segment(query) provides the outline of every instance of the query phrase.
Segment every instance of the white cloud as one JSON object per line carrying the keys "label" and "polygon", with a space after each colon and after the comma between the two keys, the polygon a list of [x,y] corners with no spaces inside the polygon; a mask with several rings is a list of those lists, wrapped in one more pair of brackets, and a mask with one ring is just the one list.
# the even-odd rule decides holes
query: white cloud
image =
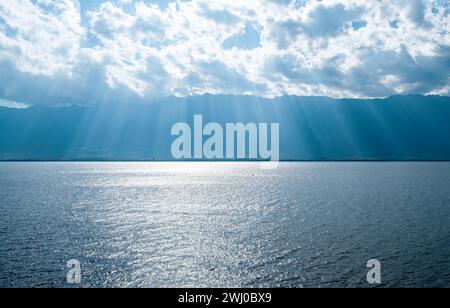
{"label": "white cloud", "polygon": [[0,58],[8,59],[16,64],[17,69],[23,72],[33,74],[52,75],[59,71],[70,70],[78,58],[81,40],[85,30],[80,25],[80,13],[78,1],[64,0],[58,1],[40,0],[36,1],[16,0],[1,0],[0,5],[0,20],[2,21],[4,30],[0,32]]}
{"label": "white cloud", "polygon": [[24,109],[29,107],[29,105],[17,102],[0,99],[0,107],[4,107],[18,109]]}
{"label": "white cloud", "polygon": [[251,94],[269,97],[288,94],[368,97],[385,96],[403,91],[448,94],[450,63],[450,29],[448,3],[438,0],[366,1],[362,0],[284,1],[267,0],[237,1],[177,0],[163,5],[158,1],[106,1],[86,13],[76,0],[13,0],[3,0],[0,5],[0,79],[6,79],[0,85],[0,97],[33,103],[40,99],[52,103],[93,103],[111,100],[138,100],[147,101],[164,96],[212,93]]}

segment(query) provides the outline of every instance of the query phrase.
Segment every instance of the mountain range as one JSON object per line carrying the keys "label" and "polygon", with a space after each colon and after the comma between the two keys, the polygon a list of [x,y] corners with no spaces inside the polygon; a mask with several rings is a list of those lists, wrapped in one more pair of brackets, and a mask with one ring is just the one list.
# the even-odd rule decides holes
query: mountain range
{"label": "mountain range", "polygon": [[24,109],[0,108],[0,160],[34,160],[65,161],[70,160],[141,161],[172,160],[171,145],[175,137],[171,135],[171,127],[178,122],[192,123],[195,115],[203,115],[204,121],[222,123],[280,123],[280,160],[321,161],[370,160],[450,160],[450,97],[413,95],[395,96],[384,99],[335,99],[323,97],[302,97],[288,96],[272,99],[267,99],[250,96],[205,95],[196,97],[178,98],[173,97],[146,104],[129,103],[80,106],[50,107],[45,105],[37,105]]}

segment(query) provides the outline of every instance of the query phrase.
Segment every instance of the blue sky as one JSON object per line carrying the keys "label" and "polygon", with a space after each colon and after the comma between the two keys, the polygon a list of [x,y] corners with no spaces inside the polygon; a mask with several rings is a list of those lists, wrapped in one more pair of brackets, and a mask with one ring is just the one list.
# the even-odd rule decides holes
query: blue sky
{"label": "blue sky", "polygon": [[399,93],[450,94],[450,26],[448,0],[400,0],[396,1],[330,0],[317,1],[295,0],[222,1],[218,0],[137,1],[129,0],[106,1],[94,0],[1,0],[0,5],[0,104],[6,105],[45,103],[51,105],[74,104],[90,104],[124,101],[151,101],[162,97],[213,94],[240,94],[270,97],[286,95],[314,95],[338,97],[383,97]]}

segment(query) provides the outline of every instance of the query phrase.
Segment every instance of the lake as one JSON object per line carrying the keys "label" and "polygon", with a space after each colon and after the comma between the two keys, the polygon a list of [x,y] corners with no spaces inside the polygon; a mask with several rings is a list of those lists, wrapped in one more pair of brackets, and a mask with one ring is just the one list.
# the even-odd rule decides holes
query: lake
{"label": "lake", "polygon": [[260,170],[258,163],[0,163],[0,287],[66,287],[67,261],[77,259],[81,263],[82,283],[78,287],[370,287],[366,281],[368,259],[377,259],[382,263],[382,287],[450,287],[450,162],[425,163],[343,162],[339,163],[282,163],[276,170]]}

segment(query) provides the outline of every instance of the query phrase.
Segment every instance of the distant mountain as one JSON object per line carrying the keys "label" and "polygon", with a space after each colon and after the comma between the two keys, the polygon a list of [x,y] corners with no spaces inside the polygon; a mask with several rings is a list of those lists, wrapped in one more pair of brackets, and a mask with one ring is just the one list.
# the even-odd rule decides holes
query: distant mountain
{"label": "distant mountain", "polygon": [[175,138],[170,135],[172,126],[177,122],[192,122],[195,114],[202,114],[205,122],[280,122],[280,154],[282,160],[450,160],[450,98],[435,96],[395,96],[385,99],[366,100],[348,99],[340,100],[318,97],[283,97],[271,100],[248,96],[220,96],[207,95],[199,97],[171,98],[144,105],[132,104],[110,104],[82,107],[77,106],[56,108],[37,106],[26,109],[0,108],[0,160],[171,160],[171,144]]}

